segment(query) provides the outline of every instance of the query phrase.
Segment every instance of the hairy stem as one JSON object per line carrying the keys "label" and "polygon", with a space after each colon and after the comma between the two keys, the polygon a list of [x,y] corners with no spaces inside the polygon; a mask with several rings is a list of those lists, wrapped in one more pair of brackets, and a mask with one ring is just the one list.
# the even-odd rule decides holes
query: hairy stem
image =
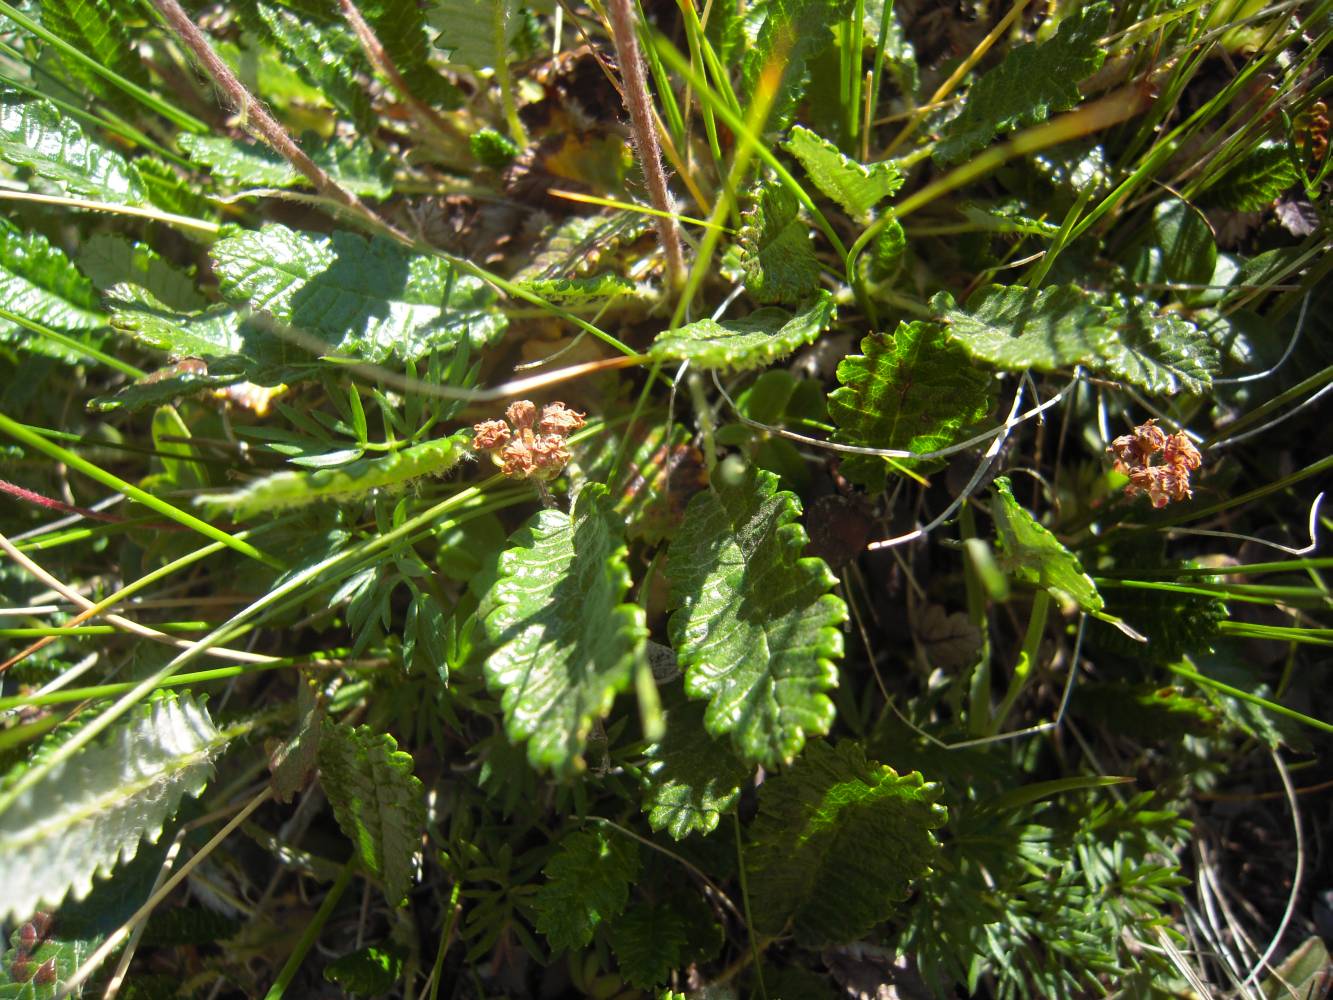
{"label": "hairy stem", "polygon": [[672,289],[680,289],[685,277],[684,258],[679,228],[672,214],[672,206],[660,152],[642,58],[635,31],[631,0],[610,0],[607,5],[618,60],[624,84],[623,98],[631,119],[632,133],[654,207],[667,215],[657,217],[656,224],[665,255],[668,279]]}
{"label": "hairy stem", "polygon": [[353,29],[363,50],[372,64],[388,79],[404,100],[413,116],[432,129],[451,139],[457,139],[461,137],[457,127],[412,93],[397,66],[355,4],[350,0],[340,0],[340,5],[344,16]]}
{"label": "hairy stem", "polygon": [[346,208],[354,216],[378,230],[390,232],[398,239],[406,239],[371,211],[353,194],[335,181],[303,152],[286,130],[247,89],[215,52],[208,41],[190,19],[177,0],[153,0],[154,5],[181,41],[193,54],[208,75],[225,95],[235,104],[257,135],[311,182],[319,193]]}

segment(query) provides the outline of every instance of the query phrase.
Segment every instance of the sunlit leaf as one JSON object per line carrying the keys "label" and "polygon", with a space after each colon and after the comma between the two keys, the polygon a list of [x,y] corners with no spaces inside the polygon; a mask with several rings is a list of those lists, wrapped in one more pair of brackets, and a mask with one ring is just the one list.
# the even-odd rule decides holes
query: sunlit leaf
{"label": "sunlit leaf", "polygon": [[995,521],[998,553],[1001,565],[1013,578],[1045,589],[1058,599],[1073,603],[1086,612],[1100,612],[1104,605],[1094,582],[1083,570],[1078,558],[1014,499],[1008,478],[1000,477],[994,481],[995,502],[992,506],[992,515]]}
{"label": "sunlit leaf", "polygon": [[689,360],[698,368],[742,370],[765,366],[803,346],[812,342],[831,325],[837,313],[831,293],[823,289],[795,315],[775,307],[764,307],[739,320],[722,320],[704,319],[658,335],[649,352],[652,357],[664,360]]}

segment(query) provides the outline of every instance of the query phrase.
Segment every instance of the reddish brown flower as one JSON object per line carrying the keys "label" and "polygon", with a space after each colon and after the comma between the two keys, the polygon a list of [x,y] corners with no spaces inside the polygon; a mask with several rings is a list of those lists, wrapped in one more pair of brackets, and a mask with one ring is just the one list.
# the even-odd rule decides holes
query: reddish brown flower
{"label": "reddish brown flower", "polygon": [[537,407],[531,401],[522,400],[512,403],[506,410],[506,421],[490,420],[475,424],[473,444],[474,450],[491,452],[493,459],[508,477],[548,480],[556,477],[571,458],[566,438],[569,433],[584,426],[586,416],[571,409],[561,402],[551,403],[542,408],[539,421]]}
{"label": "reddish brown flower", "polygon": [[[1127,435],[1116,438],[1106,450],[1114,456],[1114,470],[1130,478],[1124,493],[1130,497],[1147,494],[1155,508],[1162,508],[1172,501],[1179,502],[1193,497],[1189,475],[1202,465],[1202,455],[1182,431],[1168,436],[1150,419]],[[1164,465],[1153,465],[1153,456],[1161,452]]]}

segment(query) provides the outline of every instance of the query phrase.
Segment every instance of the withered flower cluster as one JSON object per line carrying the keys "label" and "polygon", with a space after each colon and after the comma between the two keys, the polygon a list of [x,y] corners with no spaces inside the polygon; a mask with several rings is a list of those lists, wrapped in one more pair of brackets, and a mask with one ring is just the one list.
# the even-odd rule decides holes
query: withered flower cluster
{"label": "withered flower cluster", "polygon": [[536,405],[525,399],[511,404],[505,411],[506,420],[487,420],[474,425],[473,449],[477,451],[489,451],[504,475],[514,478],[548,480],[555,478],[571,458],[566,436],[585,425],[585,415],[569,408],[563,402],[555,402],[542,407],[539,418]]}
{"label": "withered flower cluster", "polygon": [[[1162,508],[1173,500],[1177,502],[1192,498],[1190,475],[1201,466],[1202,456],[1182,430],[1169,436],[1150,419],[1130,433],[1116,438],[1106,450],[1114,456],[1114,470],[1130,477],[1124,493],[1130,498],[1146,492],[1155,508]],[[1153,465],[1154,456],[1160,453],[1164,464]]]}

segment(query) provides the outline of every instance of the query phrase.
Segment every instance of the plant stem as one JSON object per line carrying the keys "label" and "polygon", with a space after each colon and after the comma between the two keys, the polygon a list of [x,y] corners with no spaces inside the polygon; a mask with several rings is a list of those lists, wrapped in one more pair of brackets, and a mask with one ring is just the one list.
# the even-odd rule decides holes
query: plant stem
{"label": "plant stem", "polygon": [[319,193],[349,210],[352,215],[379,231],[392,233],[406,243],[407,238],[370,211],[359,198],[336,182],[304,153],[286,130],[245,87],[218,55],[176,0],[153,0],[154,5],[181,41],[194,55],[207,74],[238,109],[246,122],[252,124],[257,135],[311,182]]}
{"label": "plant stem", "polygon": [[609,0],[607,7],[619,64],[624,83],[623,97],[631,119],[632,133],[653,206],[667,215],[657,218],[656,225],[665,256],[668,281],[672,289],[680,290],[685,278],[684,255],[678,226],[671,213],[673,208],[662,163],[642,59],[636,35],[631,0]]}
{"label": "plant stem", "polygon": [[337,879],[325,897],[314,917],[306,927],[296,947],[280,971],[277,978],[265,996],[265,1000],[280,1000],[329,918],[351,880],[355,866],[353,857],[344,865]]}

